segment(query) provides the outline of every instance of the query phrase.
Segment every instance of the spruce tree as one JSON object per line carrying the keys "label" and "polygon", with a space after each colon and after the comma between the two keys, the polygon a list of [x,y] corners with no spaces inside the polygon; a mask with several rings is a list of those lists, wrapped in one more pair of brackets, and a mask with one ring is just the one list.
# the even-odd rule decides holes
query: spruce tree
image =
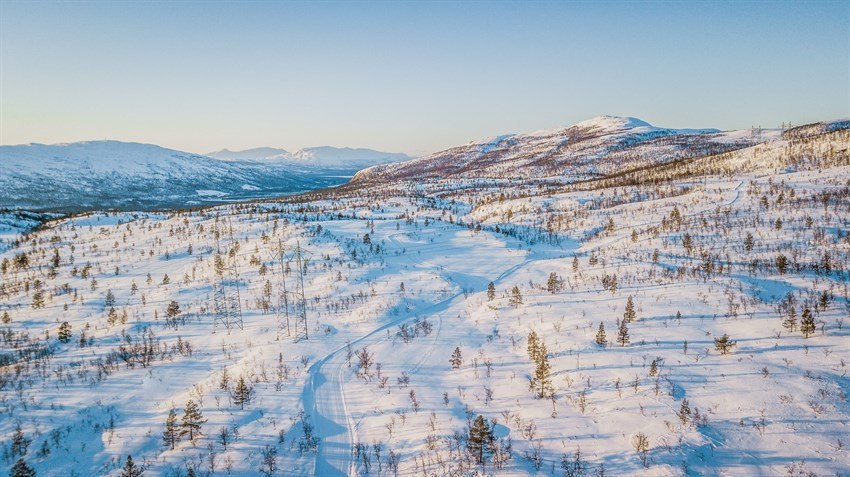
{"label": "spruce tree", "polygon": [[560,278],[555,272],[551,272],[548,278],[547,283],[547,291],[552,294],[556,294],[559,290],[560,286]]}
{"label": "spruce tree", "polygon": [[13,477],[35,477],[37,472],[32,468],[21,458],[15,464],[11,469],[10,476]]}
{"label": "spruce tree", "polygon": [[607,343],[607,338],[603,322],[600,322],[597,334],[596,335],[596,344],[604,348]]}
{"label": "spruce tree", "polygon": [[631,323],[635,319],[636,315],[634,308],[634,305],[632,296],[628,296],[624,314],[624,322]]}
{"label": "spruce tree", "polygon": [[71,325],[66,321],[60,325],[58,335],[58,339],[63,343],[68,343],[70,340],[72,335],[71,330]]}
{"label": "spruce tree", "polygon": [[25,436],[22,429],[19,424],[16,428],[12,438],[11,449],[10,449],[12,457],[18,456],[22,457],[26,455],[29,446],[32,441]]}
{"label": "spruce tree", "polygon": [[494,441],[493,428],[489,425],[482,415],[477,415],[468,431],[467,448],[477,464],[484,465],[486,461],[486,457],[492,452],[492,445]]}
{"label": "spruce tree", "polygon": [[748,232],[745,239],[744,243],[746,252],[747,251],[752,251],[754,247],[754,239],[752,234]]}
{"label": "spruce tree", "polygon": [[121,477],[139,477],[143,475],[143,469],[135,465],[131,456],[128,454],[124,468],[123,466]]}
{"label": "spruce tree", "polygon": [[201,425],[206,422],[203,417],[197,405],[193,400],[189,400],[186,406],[183,418],[182,417],[180,436],[189,434],[189,440],[193,441],[195,436],[201,434]]}
{"label": "spruce tree", "polygon": [[657,375],[658,373],[657,359],[654,359],[651,363],[649,374],[649,376],[653,377]]}
{"label": "spruce tree", "polygon": [[241,408],[244,409],[244,404],[250,401],[251,393],[251,388],[247,385],[243,376],[240,376],[239,380],[234,391],[233,399],[235,404],[240,405]]}
{"label": "spruce tree", "polygon": [[690,418],[691,413],[688,400],[683,398],[678,415],[683,425],[687,424]]}
{"label": "spruce tree", "polygon": [[538,360],[540,342],[538,337],[535,331],[531,331],[528,336],[527,341],[527,352],[530,359],[535,362]]}
{"label": "spruce tree", "polygon": [[816,326],[813,315],[808,305],[806,305],[803,310],[801,317],[800,329],[805,338],[807,338],[815,332]]}
{"label": "spruce tree", "polygon": [[796,327],[796,310],[793,304],[788,307],[785,318],[783,321],[783,326],[791,332],[794,332]]}
{"label": "spruce tree", "polygon": [[623,348],[627,344],[629,344],[630,340],[628,329],[626,323],[625,319],[619,322],[619,327],[617,337],[617,341]]}
{"label": "spruce tree", "polygon": [[551,378],[551,367],[548,360],[548,352],[545,343],[541,342],[539,346],[538,357],[532,384],[535,389],[537,397],[541,399],[550,396],[554,391]]}
{"label": "spruce tree", "polygon": [[459,369],[462,365],[462,354],[460,348],[456,347],[454,351],[450,360],[453,369]]}
{"label": "spruce tree", "polygon": [[487,295],[488,301],[491,301],[495,299],[495,293],[496,295],[494,282],[491,281],[488,285],[487,290]]}
{"label": "spruce tree", "polygon": [[520,290],[518,286],[514,286],[512,290],[512,296],[511,294],[510,304],[516,307],[523,303],[523,298]]}
{"label": "spruce tree", "polygon": [[785,274],[787,270],[787,266],[788,262],[787,257],[783,254],[779,254],[776,259],[776,266],[778,274]]}
{"label": "spruce tree", "polygon": [[172,407],[169,412],[166,422],[166,427],[163,436],[163,442],[173,450],[180,437],[180,430],[178,426],[176,412],[174,408]]}
{"label": "spruce tree", "polygon": [[44,300],[44,294],[42,290],[38,290],[33,294],[32,305],[32,309],[37,309],[44,308],[45,305]]}

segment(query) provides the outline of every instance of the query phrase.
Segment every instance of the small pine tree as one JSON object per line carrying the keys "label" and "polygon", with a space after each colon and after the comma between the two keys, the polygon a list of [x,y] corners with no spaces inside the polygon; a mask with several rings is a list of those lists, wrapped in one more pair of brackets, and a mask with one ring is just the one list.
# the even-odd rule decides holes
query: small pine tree
{"label": "small pine tree", "polygon": [[527,341],[527,352],[530,359],[534,362],[538,361],[540,343],[539,339],[535,331],[531,331],[528,336]]}
{"label": "small pine tree", "polygon": [[234,391],[233,399],[235,404],[240,405],[241,409],[244,409],[244,404],[250,401],[251,395],[251,388],[247,385],[245,381],[244,376],[240,376],[239,380]]}
{"label": "small pine tree", "polygon": [[166,285],[170,283],[170,279],[168,275],[169,274],[165,274],[163,278],[162,283],[164,285]]}
{"label": "small pine tree", "polygon": [[779,254],[776,259],[776,266],[778,274],[785,274],[787,270],[787,263],[788,265],[787,257],[783,254]]}
{"label": "small pine tree", "polygon": [[541,399],[551,396],[554,391],[551,378],[551,367],[548,358],[548,352],[545,343],[540,342],[539,353],[534,374],[532,381],[532,386],[535,388],[537,397]]}
{"label": "small pine tree", "polygon": [[166,427],[163,436],[163,442],[173,450],[180,438],[180,430],[178,426],[176,412],[174,408],[172,407],[166,420]]}
{"label": "small pine tree", "polygon": [[754,247],[754,239],[752,234],[748,232],[744,241],[745,249],[748,252],[752,251]]}
{"label": "small pine tree", "polygon": [[110,290],[108,290],[105,299],[105,308],[109,308],[114,306],[115,304],[115,297],[113,293],[110,288]]}
{"label": "small pine tree", "polygon": [[166,315],[169,319],[173,320],[179,316],[181,311],[179,305],[176,301],[172,300],[169,304],[166,310]]}
{"label": "small pine tree", "polygon": [[636,317],[633,300],[632,296],[629,296],[626,305],[624,313],[624,322],[631,323]]}
{"label": "small pine tree", "polygon": [[617,337],[617,342],[623,347],[630,342],[630,339],[628,330],[627,325],[625,320],[622,320],[619,324],[618,332]]}
{"label": "small pine tree", "polygon": [[68,321],[64,321],[59,327],[58,336],[59,341],[63,343],[68,343],[72,337],[71,326]]}
{"label": "small pine tree", "polygon": [[797,322],[796,317],[796,310],[793,304],[788,307],[786,315],[783,321],[783,326],[791,332],[794,332],[796,327]]}
{"label": "small pine tree", "polygon": [[487,295],[488,301],[493,301],[495,298],[495,294],[496,294],[494,282],[491,281],[488,285],[487,290]]}
{"label": "small pine tree", "polygon": [[737,343],[729,339],[728,334],[725,334],[720,337],[714,339],[715,349],[721,353],[721,355],[727,355],[736,344]]}
{"label": "small pine tree", "polygon": [[805,338],[807,338],[815,332],[816,326],[813,315],[808,305],[806,305],[803,310],[801,317],[800,329]]}
{"label": "small pine tree", "polygon": [[678,415],[683,425],[687,424],[690,418],[691,413],[688,400],[683,398]]}
{"label": "small pine tree", "polygon": [[658,370],[657,359],[653,359],[651,363],[649,374],[649,376],[653,377],[657,375],[658,374]]}
{"label": "small pine tree", "polygon": [[460,348],[456,347],[451,357],[450,362],[453,369],[459,369],[462,365],[463,361],[462,360],[462,354]]}
{"label": "small pine tree", "polygon": [[24,434],[22,429],[20,425],[18,425],[15,430],[12,440],[10,452],[12,457],[19,456],[24,457],[26,454],[29,446],[31,442],[31,439],[28,439]]}
{"label": "small pine tree", "polygon": [[145,471],[141,467],[137,466],[135,462],[133,462],[133,457],[127,454],[127,460],[124,464],[124,468],[123,468],[121,473],[121,477],[140,477]]}
{"label": "small pine tree", "polygon": [[20,458],[11,469],[10,477],[35,477],[36,473],[34,469],[29,466],[24,460],[23,458]]}
{"label": "small pine tree", "polygon": [[548,278],[547,283],[547,291],[552,294],[556,294],[559,291],[561,279],[555,272],[551,272]]}
{"label": "small pine tree", "polygon": [[193,400],[189,400],[186,406],[182,420],[180,435],[189,435],[189,440],[194,441],[195,436],[201,434],[201,425],[206,422],[203,417],[197,405]]}
{"label": "small pine tree", "polygon": [[520,290],[518,286],[514,286],[512,290],[511,295],[510,304],[515,307],[517,307],[523,303],[523,298]]}
{"label": "small pine tree", "polygon": [[142,468],[135,465],[131,456],[128,454],[124,468],[123,466],[121,477],[141,477],[144,472]]}
{"label": "small pine tree", "polygon": [[686,250],[688,255],[691,255],[693,246],[693,241],[691,237],[688,233],[685,233],[682,238],[682,245]]}
{"label": "small pine tree", "polygon": [[32,303],[32,309],[39,309],[44,308],[45,304],[44,299],[44,294],[42,290],[38,290],[33,294]]}
{"label": "small pine tree", "polygon": [[607,344],[607,338],[603,322],[600,322],[597,334],[596,335],[596,344],[604,348]]}
{"label": "small pine tree", "polygon": [[477,464],[484,465],[487,457],[492,450],[494,440],[493,429],[487,422],[482,415],[478,415],[474,420],[468,431],[467,448]]}

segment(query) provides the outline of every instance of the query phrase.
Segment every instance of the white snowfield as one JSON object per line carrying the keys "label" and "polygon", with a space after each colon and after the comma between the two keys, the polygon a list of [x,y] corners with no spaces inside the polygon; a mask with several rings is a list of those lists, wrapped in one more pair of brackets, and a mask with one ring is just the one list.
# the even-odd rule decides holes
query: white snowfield
{"label": "white snowfield", "polygon": [[[846,475],[850,465],[850,378],[850,188],[849,133],[791,143],[781,139],[722,157],[715,163],[693,162],[691,174],[668,181],[545,191],[535,183],[497,179],[438,179],[375,186],[351,195],[301,203],[267,202],[170,213],[95,213],[56,220],[0,253],[0,399],[3,472],[21,459],[41,476],[121,475],[128,455],[151,476],[224,475],[348,476],[583,475]],[[296,261],[280,264],[279,243],[288,257],[301,246],[309,338],[300,341],[278,328],[283,284],[292,293],[299,275]],[[214,285],[223,282],[231,296],[238,287],[244,327],[227,330],[214,325]],[[201,411],[200,434],[164,441],[169,410],[174,409],[179,427],[190,399]],[[493,433],[480,462],[469,433],[479,414]],[[529,345],[532,331],[546,347],[543,360]],[[237,389],[241,377],[251,392],[244,404]]]}

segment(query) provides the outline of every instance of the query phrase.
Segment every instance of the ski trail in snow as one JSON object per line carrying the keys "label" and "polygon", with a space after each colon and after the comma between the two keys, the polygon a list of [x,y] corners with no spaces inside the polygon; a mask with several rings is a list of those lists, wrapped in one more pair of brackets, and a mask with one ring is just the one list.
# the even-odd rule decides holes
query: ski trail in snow
{"label": "ski trail in snow", "polygon": [[[310,415],[317,435],[320,439],[315,459],[314,476],[341,476],[352,477],[358,475],[352,450],[356,441],[356,424],[346,406],[344,374],[347,366],[345,349],[349,346],[364,347],[387,340],[385,330],[413,320],[418,316],[437,317],[437,329],[421,359],[407,371],[413,373],[424,363],[433,352],[442,326],[442,313],[454,305],[456,301],[464,299],[464,289],[472,288],[480,291],[485,289],[490,279],[445,268],[440,273],[449,281],[457,284],[462,288],[459,292],[441,301],[412,310],[403,317],[384,324],[345,345],[334,350],[309,368],[310,377],[302,397],[302,403]],[[498,282],[520,269],[543,257],[528,258],[501,271],[494,281]],[[388,237],[391,242],[400,245],[395,237],[401,234],[395,234]],[[410,255],[406,255],[412,263],[419,265]]]}

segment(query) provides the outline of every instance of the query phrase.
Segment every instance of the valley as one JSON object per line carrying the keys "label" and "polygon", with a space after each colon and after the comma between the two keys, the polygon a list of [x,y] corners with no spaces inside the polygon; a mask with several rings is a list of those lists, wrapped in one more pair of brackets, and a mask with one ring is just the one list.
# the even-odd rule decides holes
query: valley
{"label": "valley", "polygon": [[[565,155],[566,160],[589,165],[581,180],[444,172],[409,180],[395,173],[421,160],[369,168],[346,185],[295,196],[185,210],[90,212],[52,219],[2,252],[0,409],[4,467],[22,458],[42,475],[119,475],[128,455],[150,475],[500,475],[842,475],[850,465],[847,447],[850,344],[850,151],[850,129],[832,122],[802,130],[769,132],[771,139],[735,149],[681,157],[655,151],[635,163],[614,161],[627,153],[599,156]],[[218,312],[218,290],[239,301]],[[628,128],[605,132],[621,143]]]}

